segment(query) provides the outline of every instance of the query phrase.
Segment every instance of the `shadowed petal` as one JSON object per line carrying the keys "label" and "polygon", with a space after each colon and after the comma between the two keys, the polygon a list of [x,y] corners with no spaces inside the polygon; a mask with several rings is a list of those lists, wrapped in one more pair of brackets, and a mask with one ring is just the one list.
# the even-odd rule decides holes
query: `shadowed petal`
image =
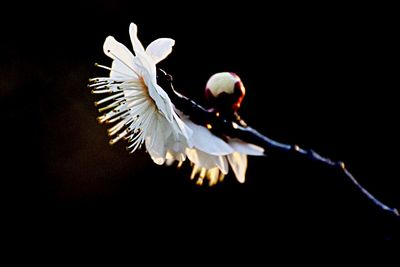
{"label": "shadowed petal", "polygon": [[234,152],[231,146],[230,146],[224,141],[213,134],[205,127],[195,124],[188,119],[184,119],[184,121],[188,127],[192,129],[193,133],[189,141],[194,145],[194,147],[209,154],[218,156],[222,155],[226,155]]}
{"label": "shadowed petal", "polygon": [[228,160],[231,166],[231,167],[234,172],[237,179],[240,183],[244,183],[245,181],[245,175],[247,167],[247,155],[239,153],[240,152],[235,152],[229,155],[228,156]]}
{"label": "shadowed petal", "polygon": [[228,143],[236,152],[240,152],[240,153],[249,155],[260,156],[264,155],[264,149],[258,146],[244,142],[238,139],[229,139]]}

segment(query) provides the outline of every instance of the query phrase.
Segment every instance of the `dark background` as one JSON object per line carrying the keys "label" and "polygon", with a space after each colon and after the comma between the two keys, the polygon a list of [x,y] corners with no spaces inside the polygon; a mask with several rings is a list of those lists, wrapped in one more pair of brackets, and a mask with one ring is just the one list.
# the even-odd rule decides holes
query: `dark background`
{"label": "dark background", "polygon": [[218,239],[239,240],[277,241],[390,240],[397,240],[398,222],[372,205],[336,170],[294,157],[250,157],[245,184],[239,184],[231,173],[216,187],[198,187],[189,179],[190,169],[187,163],[182,169],[155,165],[144,151],[128,155],[123,142],[109,147],[105,127],[96,123],[97,111],[93,104],[94,98],[86,87],[88,78],[108,75],[106,71],[94,67],[94,62],[109,65],[111,61],[101,52],[104,39],[110,34],[131,49],[128,32],[129,22],[138,24],[139,38],[145,46],[158,37],[170,37],[177,40],[173,52],[160,66],[174,76],[176,89],[203,104],[203,88],[210,75],[220,71],[233,71],[241,77],[248,92],[240,113],[248,123],[270,138],[311,148],[333,159],[345,161],[348,168],[368,190],[385,203],[400,209],[397,157],[390,154],[397,152],[396,111],[398,106],[394,91],[398,87],[393,66],[395,41],[392,18],[387,10],[371,6],[333,6],[231,4],[219,7],[207,2],[173,5],[169,2],[148,4],[139,4],[134,1],[62,2],[56,4],[5,6],[1,20],[2,30],[0,68],[0,113],[3,175],[1,180],[6,216],[14,226],[27,232],[35,232],[36,226],[55,227],[54,233],[73,231],[112,233],[183,236],[189,239],[214,241]]}

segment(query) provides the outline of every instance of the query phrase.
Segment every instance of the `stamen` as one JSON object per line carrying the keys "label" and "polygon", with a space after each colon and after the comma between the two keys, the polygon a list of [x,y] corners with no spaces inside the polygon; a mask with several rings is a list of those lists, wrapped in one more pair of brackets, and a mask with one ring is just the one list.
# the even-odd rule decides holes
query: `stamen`
{"label": "stamen", "polygon": [[87,86],[88,88],[95,87],[99,85],[108,84],[105,82],[99,82],[101,83],[96,83],[88,84]]}
{"label": "stamen", "polygon": [[100,86],[109,84],[109,82],[105,81],[99,81],[101,82],[97,82],[90,84],[86,85],[90,88],[91,87],[98,87]]}
{"label": "stamen", "polygon": [[134,143],[127,148],[132,148],[131,152],[129,153],[132,153],[137,150],[137,149],[141,144],[144,141],[140,139],[141,135],[139,135],[141,134],[137,135],[131,140],[130,141]]}
{"label": "stamen", "polygon": [[121,121],[109,129],[108,128],[108,132],[109,136],[111,136],[115,134],[124,126],[124,122],[126,121],[123,120]]}
{"label": "stamen", "polygon": [[116,98],[119,97],[124,96],[124,93],[122,92],[120,93],[118,93],[114,95],[112,95],[96,102],[95,101],[95,106],[97,106],[101,104]]}
{"label": "stamen", "polygon": [[104,89],[106,90],[92,90],[91,93],[94,94],[101,94],[108,93],[112,93],[112,90],[108,89]]}
{"label": "stamen", "polygon": [[109,143],[111,145],[115,144],[117,142],[127,134],[129,132],[126,130],[122,132],[115,138],[110,140]]}
{"label": "stamen", "polygon": [[107,106],[99,109],[98,110],[100,113],[106,110],[117,107],[118,106],[122,104],[120,103],[124,101],[124,99],[120,99]]}
{"label": "stamen", "polygon": [[181,168],[182,164],[183,166],[183,161],[179,161],[177,165],[177,168]]}
{"label": "stamen", "polygon": [[122,114],[115,117],[111,119],[109,119],[108,118],[107,123],[113,123],[119,120],[124,118],[125,116],[125,119],[128,114],[129,116],[129,113],[127,112],[123,113]]}
{"label": "stamen", "polygon": [[197,165],[194,165],[191,173],[190,179],[193,180],[198,172],[199,167],[198,169]]}
{"label": "stamen", "polygon": [[118,73],[125,76],[131,77],[134,78],[129,74],[127,74],[116,70],[106,66],[98,64],[99,63],[95,63],[95,66],[98,67],[111,71]]}
{"label": "stamen", "polygon": [[218,182],[219,170],[217,169],[212,169],[207,171],[207,177],[209,180],[209,186],[213,186],[217,184]]}
{"label": "stamen", "polygon": [[118,60],[123,64],[130,69],[139,77],[141,76],[129,65],[122,60],[112,52],[109,50],[106,51]]}
{"label": "stamen", "polygon": [[104,82],[112,83],[117,82],[123,82],[126,80],[124,79],[120,79],[113,77],[114,78],[108,77],[94,77],[96,78],[91,78],[90,77],[89,82],[93,82],[97,83]]}
{"label": "stamen", "polygon": [[97,119],[100,124],[104,123],[107,119],[105,115],[98,117]]}
{"label": "stamen", "polygon": [[200,176],[196,182],[196,186],[197,185],[201,186],[203,183],[204,178],[201,177]]}
{"label": "stamen", "polygon": [[220,173],[219,180],[221,183],[224,179],[225,175],[221,172]]}
{"label": "stamen", "polygon": [[206,175],[207,169],[206,168],[202,168],[199,176],[200,176],[201,179],[204,179]]}

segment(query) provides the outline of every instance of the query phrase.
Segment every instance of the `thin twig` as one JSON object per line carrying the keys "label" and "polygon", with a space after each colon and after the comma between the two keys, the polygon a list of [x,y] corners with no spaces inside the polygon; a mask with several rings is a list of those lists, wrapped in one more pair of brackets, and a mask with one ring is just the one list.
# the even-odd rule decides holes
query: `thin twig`
{"label": "thin twig", "polygon": [[296,145],[289,145],[278,142],[271,139],[261,134],[253,128],[249,127],[243,127],[239,126],[240,130],[248,133],[246,139],[253,140],[259,145],[261,145],[266,151],[275,150],[286,152],[294,152],[302,156],[310,159],[324,164],[328,166],[335,167],[341,170],[342,173],[369,199],[376,205],[380,208],[393,214],[393,215],[400,216],[398,211],[396,208],[392,208],[384,204],[375,197],[363,187],[347,169],[343,161],[334,161],[328,158],[322,156],[313,150],[311,149],[304,149]]}
{"label": "thin twig", "polygon": [[182,95],[173,89],[172,77],[162,70],[158,68],[158,82],[167,93],[171,99],[176,108],[188,116],[193,121],[198,124],[203,125],[212,124],[212,133],[222,137],[228,136],[232,138],[238,138],[246,142],[260,146],[268,153],[280,152],[287,153],[293,152],[314,161],[320,162],[327,166],[338,168],[357,188],[363,194],[377,206],[383,210],[388,212],[400,218],[399,211],[395,208],[391,208],[380,201],[364,188],[346,168],[342,161],[334,161],[328,158],[322,156],[313,150],[309,149],[304,149],[296,145],[291,145],[278,142],[271,139],[263,135],[256,130],[247,126],[242,120],[229,119],[214,111],[206,109],[192,100]]}

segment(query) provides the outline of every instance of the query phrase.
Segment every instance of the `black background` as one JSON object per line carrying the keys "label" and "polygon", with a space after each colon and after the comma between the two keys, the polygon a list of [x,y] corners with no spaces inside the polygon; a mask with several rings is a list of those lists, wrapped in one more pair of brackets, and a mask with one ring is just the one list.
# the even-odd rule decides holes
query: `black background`
{"label": "black background", "polygon": [[240,76],[248,92],[240,113],[249,124],[271,138],[308,147],[336,160],[342,160],[364,186],[385,203],[400,208],[397,166],[397,157],[388,153],[397,151],[397,99],[394,92],[398,87],[393,66],[395,41],[392,18],[387,10],[371,6],[339,6],[244,4],[228,4],[218,7],[208,2],[173,4],[169,2],[146,4],[131,1],[61,2],[48,5],[26,5],[5,7],[1,21],[2,29],[0,69],[0,121],[4,171],[1,179],[4,203],[10,219],[27,232],[35,232],[36,225],[56,227],[54,233],[76,230],[110,233],[117,231],[157,236],[163,234],[211,241],[222,236],[234,240],[283,241],[380,240],[396,240],[398,223],[372,205],[337,171],[295,157],[267,158],[250,157],[246,184],[239,184],[230,173],[223,183],[211,188],[197,186],[189,179],[190,169],[187,163],[182,169],[155,165],[144,151],[128,155],[122,143],[109,147],[105,127],[96,123],[98,114],[93,104],[94,98],[86,87],[88,78],[107,75],[106,71],[94,67],[95,61],[109,66],[110,60],[101,52],[104,39],[110,34],[130,48],[128,30],[130,21],[138,25],[140,39],[145,46],[158,37],[170,37],[177,40],[173,52],[160,66],[174,76],[176,89],[203,104],[203,88],[210,75],[220,71],[232,71]]}

